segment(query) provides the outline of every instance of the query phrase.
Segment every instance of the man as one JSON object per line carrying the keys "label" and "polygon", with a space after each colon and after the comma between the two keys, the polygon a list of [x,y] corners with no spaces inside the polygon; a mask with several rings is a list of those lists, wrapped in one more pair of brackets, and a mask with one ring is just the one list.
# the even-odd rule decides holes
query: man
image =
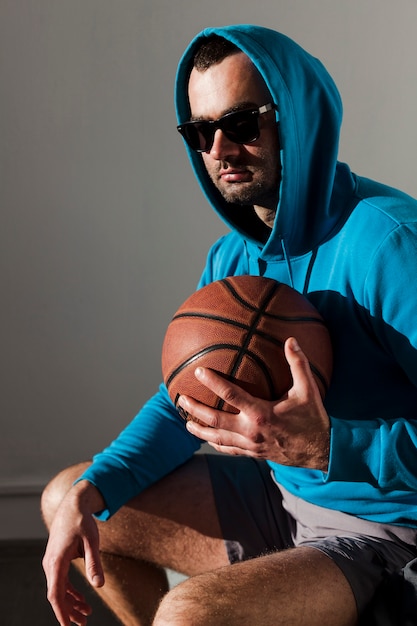
{"label": "man", "polygon": [[[381,582],[417,555],[417,465],[415,461],[417,434],[417,366],[416,289],[412,289],[417,257],[417,202],[402,193],[352,174],[347,166],[336,161],[342,109],[337,89],[322,65],[285,36],[257,26],[234,26],[206,30],[193,40],[180,62],[176,87],[177,115],[194,171],[209,202],[231,228],[231,233],[216,242],[210,251],[200,286],[228,275],[251,274],[273,277],[304,293],[323,314],[334,342],[334,373],[324,406],[303,352],[292,337],[284,348],[293,375],[293,386],[285,396],[271,403],[253,397],[206,369],[196,370],[196,377],[238,410],[237,415],[211,409],[183,396],[178,407],[202,421],[184,423],[163,386],[119,437],[90,463],[70,468],[58,475],[45,490],[42,505],[50,536],[44,560],[50,599],[61,626],[86,624],[89,607],[67,580],[71,560],[84,558],[87,578],[100,593],[124,625],[249,625],[346,626],[356,624]],[[168,593],[164,566],[184,573],[190,577]],[[192,455],[207,440],[221,455]]]}

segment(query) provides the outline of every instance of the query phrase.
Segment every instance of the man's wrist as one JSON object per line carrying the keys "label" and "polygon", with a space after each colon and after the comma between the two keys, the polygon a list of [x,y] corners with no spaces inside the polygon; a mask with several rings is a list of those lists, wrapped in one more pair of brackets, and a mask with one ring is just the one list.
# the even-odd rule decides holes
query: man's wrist
{"label": "man's wrist", "polygon": [[70,498],[74,500],[78,509],[86,513],[94,514],[103,510],[106,506],[103,496],[96,486],[87,480],[83,479],[73,485],[67,495]]}

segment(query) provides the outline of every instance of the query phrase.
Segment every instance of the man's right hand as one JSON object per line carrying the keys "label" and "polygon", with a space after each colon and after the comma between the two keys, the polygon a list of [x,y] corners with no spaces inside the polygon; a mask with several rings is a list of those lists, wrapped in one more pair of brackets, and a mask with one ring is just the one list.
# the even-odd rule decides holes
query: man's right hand
{"label": "man's right hand", "polygon": [[58,621],[61,626],[70,626],[71,622],[79,626],[86,626],[87,618],[91,613],[91,608],[84,599],[83,595],[72,586],[69,580],[69,573],[71,562],[79,558],[85,559],[85,574],[92,587],[101,587],[104,583],[104,576],[99,553],[99,537],[97,525],[92,514],[104,508],[103,498],[97,489],[90,483],[86,481],[81,481],[72,487],[59,506],[51,526],[49,539],[43,560],[43,566],[47,581],[48,597]]}

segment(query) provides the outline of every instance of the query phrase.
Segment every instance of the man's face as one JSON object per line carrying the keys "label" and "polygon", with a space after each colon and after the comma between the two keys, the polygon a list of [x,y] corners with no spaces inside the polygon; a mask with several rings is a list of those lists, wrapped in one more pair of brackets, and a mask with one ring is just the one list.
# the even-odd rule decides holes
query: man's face
{"label": "man's face", "polygon": [[[202,155],[207,171],[212,181],[227,201],[243,205],[252,205],[262,210],[275,211],[277,205],[280,176],[279,143],[274,110],[259,116],[258,120],[260,131],[260,137],[253,143],[241,145],[229,140],[219,128],[216,131],[212,148]],[[261,106],[271,101],[271,96],[261,76],[247,56],[243,53],[237,53],[212,66],[203,72],[192,69],[189,82],[189,99],[192,119],[215,120],[232,111]]]}

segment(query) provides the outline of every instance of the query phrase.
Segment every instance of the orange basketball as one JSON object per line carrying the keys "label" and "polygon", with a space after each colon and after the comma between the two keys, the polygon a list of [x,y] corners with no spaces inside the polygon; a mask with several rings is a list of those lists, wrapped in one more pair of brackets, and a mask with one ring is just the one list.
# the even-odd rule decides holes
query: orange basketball
{"label": "orange basketball", "polygon": [[253,396],[270,400],[278,399],[292,387],[292,378],[283,348],[285,340],[293,335],[309,360],[312,371],[323,399],[330,383],[332,364],[332,349],[328,331],[322,318],[313,305],[301,294],[288,286],[271,279],[257,276],[235,276],[216,281],[196,291],[180,307],[167,328],[162,350],[162,372],[170,397],[175,404],[181,394],[188,395],[207,405],[229,411],[236,411],[194,378],[194,370],[199,366],[211,368],[239,385]]}

